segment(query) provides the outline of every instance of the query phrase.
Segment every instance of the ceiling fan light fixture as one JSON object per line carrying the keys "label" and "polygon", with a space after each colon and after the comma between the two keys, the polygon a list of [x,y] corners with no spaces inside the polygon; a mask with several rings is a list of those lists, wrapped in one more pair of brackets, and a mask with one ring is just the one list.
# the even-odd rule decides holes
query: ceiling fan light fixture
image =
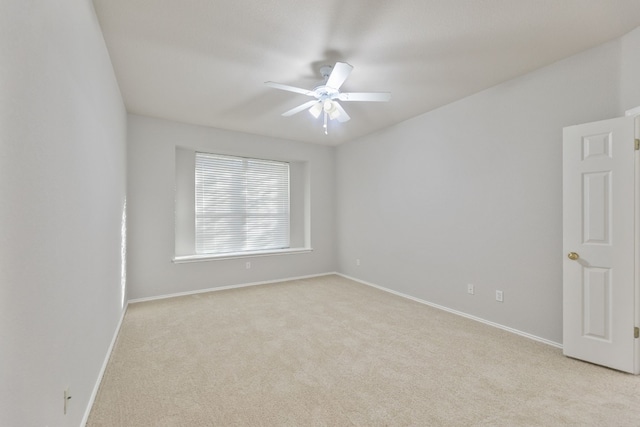
{"label": "ceiling fan light fixture", "polygon": [[320,115],[323,109],[323,106],[321,102],[318,102],[312,106],[309,110],[310,114],[315,118],[317,119]]}
{"label": "ceiling fan light fixture", "polygon": [[324,103],[324,110],[328,115],[331,120],[335,119],[340,116],[340,112],[337,108],[334,101],[327,99]]}

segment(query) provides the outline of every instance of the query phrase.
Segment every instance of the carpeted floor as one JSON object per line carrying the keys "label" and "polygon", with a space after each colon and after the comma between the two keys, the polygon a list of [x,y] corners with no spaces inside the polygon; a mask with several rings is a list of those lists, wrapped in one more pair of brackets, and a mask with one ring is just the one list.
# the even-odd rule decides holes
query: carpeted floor
{"label": "carpeted floor", "polygon": [[558,349],[339,277],[327,276],[316,278],[130,304],[89,419],[88,426],[519,426],[640,426],[640,378],[564,357]]}

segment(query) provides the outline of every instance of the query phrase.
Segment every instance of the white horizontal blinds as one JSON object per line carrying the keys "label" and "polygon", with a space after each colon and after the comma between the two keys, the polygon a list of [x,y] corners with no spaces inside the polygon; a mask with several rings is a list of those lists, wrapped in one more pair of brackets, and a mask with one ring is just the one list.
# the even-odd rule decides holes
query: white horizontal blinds
{"label": "white horizontal blinds", "polygon": [[195,170],[196,192],[196,254],[219,254],[289,248],[289,164],[282,162],[200,153],[196,153],[196,166]]}

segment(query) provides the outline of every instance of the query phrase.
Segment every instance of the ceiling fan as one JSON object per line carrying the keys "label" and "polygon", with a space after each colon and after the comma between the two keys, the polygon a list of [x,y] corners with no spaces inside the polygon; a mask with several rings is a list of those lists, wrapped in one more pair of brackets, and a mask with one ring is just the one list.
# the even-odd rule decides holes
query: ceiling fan
{"label": "ceiling fan", "polygon": [[307,109],[317,119],[322,113],[324,117],[324,132],[328,135],[327,121],[336,119],[340,122],[345,122],[351,119],[338,101],[364,101],[385,102],[390,100],[391,93],[387,92],[340,92],[340,88],[347,78],[353,69],[353,66],[343,62],[336,62],[335,66],[324,66],[319,69],[324,81],[312,90],[305,89],[269,81],[264,83],[273,88],[302,94],[316,98],[283,113],[282,116],[288,117]]}

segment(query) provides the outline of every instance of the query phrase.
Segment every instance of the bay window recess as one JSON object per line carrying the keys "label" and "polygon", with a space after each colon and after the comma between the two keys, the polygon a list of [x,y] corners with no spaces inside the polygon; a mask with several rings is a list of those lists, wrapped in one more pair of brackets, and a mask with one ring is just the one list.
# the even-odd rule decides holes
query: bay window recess
{"label": "bay window recess", "polygon": [[306,162],[288,162],[200,152],[179,146],[176,150],[176,213],[175,231],[176,241],[174,262],[188,262],[192,261],[303,252],[311,251],[309,240],[309,183]]}

